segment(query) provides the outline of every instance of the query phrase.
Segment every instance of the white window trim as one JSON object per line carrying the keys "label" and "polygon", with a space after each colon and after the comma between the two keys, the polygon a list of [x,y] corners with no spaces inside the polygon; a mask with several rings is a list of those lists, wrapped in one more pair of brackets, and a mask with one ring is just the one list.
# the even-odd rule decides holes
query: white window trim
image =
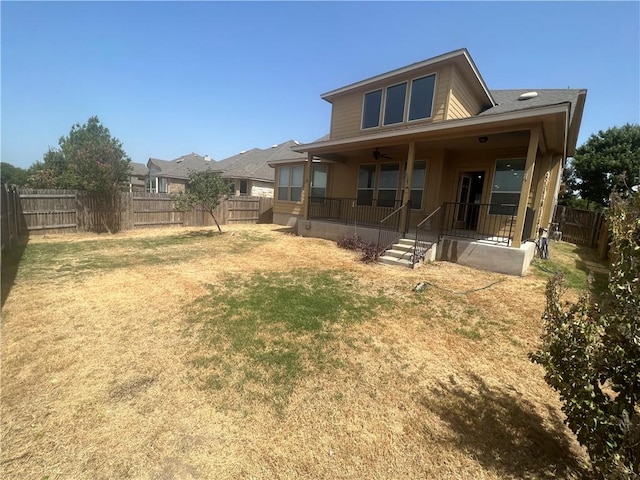
{"label": "white window trim", "polygon": [[[383,100],[381,120],[381,126],[394,126],[399,125],[405,123],[408,117],[407,106],[407,101],[410,97],[410,86],[409,81],[404,81],[385,87],[383,94]],[[384,123],[387,107],[387,93],[389,89],[403,84],[406,85],[404,103],[402,120],[398,122],[388,124]]]}
{"label": "white window trim", "polygon": [[434,76],[434,85],[432,95],[431,113],[430,116],[411,120],[409,118],[410,100],[411,96],[408,94],[408,105],[406,111],[406,123],[411,123],[423,121],[428,120],[433,118],[434,109],[437,89],[438,76],[435,72],[431,74],[425,75],[411,79],[409,87],[412,95],[413,91],[413,81],[418,80],[432,76]]}
{"label": "white window trim", "polygon": [[[394,127],[404,124],[412,124],[416,122],[420,122],[433,119],[436,95],[438,87],[438,74],[435,72],[405,80],[385,87],[380,87],[363,92],[362,97],[362,105],[360,119],[360,131],[370,131],[376,129],[380,129]],[[432,95],[431,113],[429,117],[425,117],[412,120],[409,120],[409,116],[410,102],[413,91],[413,81],[421,79],[434,76],[434,85]],[[384,116],[386,111],[387,89],[406,83],[407,87],[405,97],[405,104],[403,118],[402,122],[388,124],[384,124]],[[366,94],[381,91],[381,107],[377,126],[363,128],[365,100]]]}
{"label": "white window trim", "polygon": [[[302,190],[304,190],[304,165],[286,165],[288,166],[278,167],[278,174],[277,183],[275,186],[275,197],[276,201],[280,202],[297,203],[297,204],[302,203],[303,199]],[[301,196],[300,200],[291,200],[291,192],[293,176],[293,168],[302,168],[303,174],[302,186],[296,188],[301,188]],[[281,172],[285,168],[290,168],[290,174],[288,183],[287,188],[287,199],[279,199],[279,188],[285,188],[279,185]]]}

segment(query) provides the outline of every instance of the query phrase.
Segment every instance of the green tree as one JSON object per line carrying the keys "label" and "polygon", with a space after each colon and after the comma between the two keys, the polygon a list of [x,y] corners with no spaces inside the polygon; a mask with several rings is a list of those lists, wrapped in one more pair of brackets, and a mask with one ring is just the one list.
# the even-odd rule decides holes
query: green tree
{"label": "green tree", "polygon": [[615,479],[640,478],[640,280],[640,192],[631,191],[626,199],[619,194],[612,194],[608,218],[612,239],[612,258],[608,291],[601,306],[594,304],[586,294],[575,304],[561,303],[563,285],[561,276],[552,278],[547,286],[547,306],[543,315],[544,327],[542,348],[531,355],[532,360],[546,368],[545,381],[560,393],[567,424],[576,435],[579,442],[587,449],[596,473],[602,477]]}
{"label": "green tree", "polygon": [[85,191],[93,204],[92,209],[99,213],[101,225],[109,232],[119,229],[119,206],[121,185],[128,181],[131,172],[130,159],[125,152],[121,142],[116,138],[112,137],[108,129],[102,125],[98,117],[93,116],[83,125],[77,124],[73,125],[69,134],[60,138],[58,150],[51,148],[43,155],[43,162],[39,162],[31,168],[28,184],[36,188],[64,188]]}
{"label": "green tree", "polygon": [[0,162],[0,183],[8,184],[12,185],[23,186],[27,180],[28,172],[27,170],[15,166],[9,163],[4,162]]}
{"label": "green tree", "polygon": [[198,205],[211,215],[220,233],[223,233],[215,215],[215,211],[221,200],[229,191],[229,183],[221,177],[218,173],[210,171],[203,171],[190,174],[188,183],[185,192],[175,196],[176,206],[177,210],[185,211],[193,208]]}
{"label": "green tree", "polygon": [[621,191],[625,189],[625,182],[629,187],[640,185],[640,125],[634,124],[627,124],[621,127],[614,127],[591,135],[587,141],[577,149],[572,164],[578,181],[576,188],[583,199],[603,205],[608,205],[609,196],[612,191]]}

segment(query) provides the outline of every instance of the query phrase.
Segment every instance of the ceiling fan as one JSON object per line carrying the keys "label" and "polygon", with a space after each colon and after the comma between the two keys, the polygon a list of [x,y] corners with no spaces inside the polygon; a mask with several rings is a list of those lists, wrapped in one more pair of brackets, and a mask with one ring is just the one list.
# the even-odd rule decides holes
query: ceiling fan
{"label": "ceiling fan", "polygon": [[392,157],[388,155],[381,152],[380,151],[378,147],[376,147],[372,153],[373,157],[375,161],[379,161],[381,159],[392,159]]}

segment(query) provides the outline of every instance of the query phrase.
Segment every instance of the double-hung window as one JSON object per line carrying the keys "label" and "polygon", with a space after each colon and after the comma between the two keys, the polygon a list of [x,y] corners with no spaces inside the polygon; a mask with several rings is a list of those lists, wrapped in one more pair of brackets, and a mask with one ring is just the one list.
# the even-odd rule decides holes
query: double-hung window
{"label": "double-hung window", "polygon": [[359,170],[358,179],[357,202],[356,200],[357,205],[370,206],[373,204],[373,197],[375,185],[375,181],[376,165],[361,165]]}
{"label": "double-hung window", "polygon": [[380,166],[378,194],[377,206],[384,207],[394,207],[397,193],[399,176],[399,163],[382,163]]}
{"label": "double-hung window", "polygon": [[327,185],[327,181],[328,171],[326,165],[313,165],[312,169],[311,188],[311,203],[321,203],[325,201]]}
{"label": "double-hung window", "polygon": [[278,178],[278,200],[291,201],[300,201],[302,189],[304,170],[304,166],[292,166],[290,167],[280,167]]}
{"label": "double-hung window", "polygon": [[495,170],[492,187],[491,198],[490,214],[516,215],[523,181],[526,159],[522,158],[516,159],[503,159],[497,160]]}
{"label": "double-hung window", "polygon": [[422,207],[426,173],[426,162],[421,161],[419,162],[415,162],[412,175],[410,189],[410,193],[411,209],[421,209]]}

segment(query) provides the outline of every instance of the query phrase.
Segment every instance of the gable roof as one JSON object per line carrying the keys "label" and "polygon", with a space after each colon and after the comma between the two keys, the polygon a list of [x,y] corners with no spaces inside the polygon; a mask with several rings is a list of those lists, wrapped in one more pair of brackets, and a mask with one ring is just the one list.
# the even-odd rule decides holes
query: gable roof
{"label": "gable roof", "polygon": [[209,170],[214,170],[217,163],[215,160],[207,160],[203,157],[195,153],[191,153],[177,158],[173,160],[169,161],[153,158],[149,158],[147,165],[150,171],[154,166],[156,169],[155,176],[183,179],[188,179],[191,173]]}
{"label": "gable roof", "polygon": [[292,150],[292,147],[296,147],[300,144],[294,140],[290,140],[266,149],[255,148],[224,159],[216,163],[215,170],[221,172],[222,178],[239,178],[272,182],[274,181],[274,171],[269,165],[270,162],[276,162],[284,160],[295,159],[305,160],[306,156],[300,154]]}

